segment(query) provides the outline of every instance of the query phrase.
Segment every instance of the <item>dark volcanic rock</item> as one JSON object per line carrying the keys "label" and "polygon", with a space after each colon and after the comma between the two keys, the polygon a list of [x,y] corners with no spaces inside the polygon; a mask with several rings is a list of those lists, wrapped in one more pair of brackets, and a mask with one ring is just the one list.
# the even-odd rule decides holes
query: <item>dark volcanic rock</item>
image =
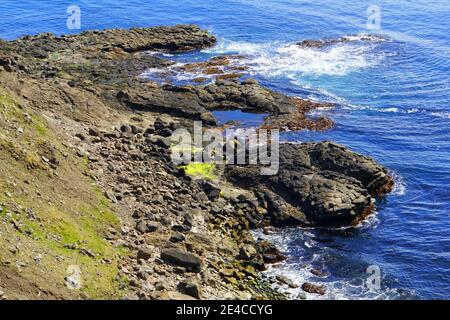
{"label": "dark volcanic rock", "polygon": [[282,261],[286,259],[286,257],[277,249],[275,245],[266,240],[262,240],[257,243],[257,246],[258,250],[262,255],[265,263],[274,263]]}
{"label": "dark volcanic rock", "polygon": [[[200,49],[212,46],[216,41],[215,37],[206,31],[191,25],[178,25],[170,27],[136,28],[128,30],[119,29],[99,31],[88,31],[77,35],[55,36],[51,34],[24,37],[14,41],[0,41],[0,65],[8,70],[20,72],[41,79],[58,79],[76,91],[72,97],[71,90],[64,88],[55,98],[56,92],[45,98],[52,102],[57,98],[67,100],[76,107],[82,100],[91,100],[83,96],[93,94],[98,98],[117,108],[128,107],[144,111],[150,111],[203,121],[204,125],[216,125],[216,120],[210,111],[217,110],[239,110],[256,113],[266,113],[272,116],[270,126],[294,130],[306,128],[315,130],[329,128],[333,123],[326,118],[310,119],[306,116],[309,111],[323,105],[278,93],[263,87],[255,79],[219,79],[214,83],[203,86],[184,86],[160,85],[146,80],[141,76],[147,69],[156,68],[163,72],[175,63],[145,52],[149,50],[179,52]],[[217,69],[216,65],[231,63],[225,57],[217,57],[202,63],[210,69]],[[159,135],[166,136],[170,133],[165,128]],[[193,68],[191,64],[186,64],[184,68]],[[278,120],[274,119],[282,115],[286,116]],[[46,91],[46,87],[39,90]]]}
{"label": "dark volcanic rock", "polygon": [[161,259],[163,260],[185,268],[194,272],[200,272],[202,267],[202,262],[200,258],[194,254],[175,248],[166,249],[161,252]]}
{"label": "dark volcanic rock", "polygon": [[278,226],[297,225],[336,226],[349,225],[362,219],[373,210],[371,197],[388,192],[392,189],[393,182],[385,169],[370,158],[355,153],[342,146],[331,142],[291,144],[281,144],[280,149],[280,166],[278,174],[271,176],[260,176],[260,166],[227,166],[225,172],[227,179],[240,186],[254,189],[261,201],[266,205],[273,224]]}
{"label": "dark volcanic rock", "polygon": [[326,291],[325,287],[321,285],[318,285],[310,283],[303,283],[302,286],[302,290],[309,293],[317,294],[321,295],[325,295]]}
{"label": "dark volcanic rock", "polygon": [[139,251],[138,252],[137,257],[140,259],[148,260],[149,259],[152,257],[152,251],[146,248],[141,248],[137,250]]}
{"label": "dark volcanic rock", "polygon": [[307,113],[319,107],[330,107],[330,104],[319,103],[284,95],[263,87],[256,81],[252,79],[247,79],[241,82],[237,80],[219,80],[206,86],[191,86],[177,87],[173,86],[151,87],[138,86],[119,91],[117,98],[126,105],[136,109],[167,113],[202,121],[207,125],[214,125],[216,121],[210,112],[216,110],[239,110],[252,113],[262,113],[270,115],[265,124],[265,128],[276,128],[294,130],[304,129],[323,130],[332,127],[333,122],[327,118],[323,117],[312,119],[308,117]]}
{"label": "dark volcanic rock", "polygon": [[[214,36],[194,25],[177,25],[173,26],[148,28],[116,29],[112,29],[101,31],[87,31],[77,35],[66,35],[58,37],[50,33],[42,34],[35,36],[27,36],[11,42],[11,44],[20,46],[23,50],[19,51],[25,56],[31,56],[37,58],[45,58],[49,53],[64,49],[92,50],[98,49],[104,52],[110,51],[118,48],[128,52],[147,51],[151,50],[156,51],[182,52],[209,47],[215,44],[216,40]],[[35,45],[27,48],[27,43]]]}
{"label": "dark volcanic rock", "polygon": [[318,49],[338,44],[358,41],[371,42],[377,42],[386,40],[386,37],[379,35],[356,35],[352,36],[344,36],[339,38],[331,39],[315,40],[307,39],[309,40],[304,40],[296,44],[305,48],[313,48]]}

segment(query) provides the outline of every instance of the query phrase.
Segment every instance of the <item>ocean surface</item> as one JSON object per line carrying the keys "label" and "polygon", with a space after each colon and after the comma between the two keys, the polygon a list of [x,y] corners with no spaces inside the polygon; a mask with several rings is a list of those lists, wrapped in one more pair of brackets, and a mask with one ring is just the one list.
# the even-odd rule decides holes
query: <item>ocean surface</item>
{"label": "ocean surface", "polygon": [[[283,140],[294,141],[333,140],[374,158],[390,169],[396,180],[396,187],[392,194],[377,200],[376,213],[368,222],[358,228],[335,230],[309,230],[289,229],[270,236],[290,257],[287,262],[268,271],[273,274],[284,274],[299,283],[310,281],[325,285],[328,293],[322,299],[348,299],[369,298],[392,299],[450,299],[450,92],[449,85],[450,63],[450,2],[446,0],[424,1],[376,1],[381,13],[380,30],[367,29],[368,11],[371,1],[329,0],[302,1],[298,0],[224,0],[220,1],[162,0],[133,1],[129,0],[65,1],[0,0],[0,38],[13,39],[24,35],[50,31],[57,34],[81,32],[67,29],[67,8],[71,3],[81,8],[81,30],[194,23],[213,32],[220,40],[216,47],[202,52],[173,57],[181,61],[194,61],[224,53],[247,54],[250,74],[268,87],[291,95],[336,103],[335,109],[315,111],[327,115],[337,121],[334,129],[324,132],[291,132],[283,134]],[[293,43],[306,39],[335,38],[375,33],[387,36],[381,41],[356,41],[341,43],[322,49],[299,48]],[[366,286],[367,268],[374,265],[380,267],[382,278],[380,289]],[[310,267],[324,271],[326,277],[316,277],[309,272]],[[293,299],[300,292],[291,289]]]}

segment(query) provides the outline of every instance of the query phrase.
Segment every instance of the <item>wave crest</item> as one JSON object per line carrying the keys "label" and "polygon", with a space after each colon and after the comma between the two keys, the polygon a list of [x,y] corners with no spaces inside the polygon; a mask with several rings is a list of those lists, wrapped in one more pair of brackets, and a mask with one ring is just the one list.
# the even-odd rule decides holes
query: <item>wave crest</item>
{"label": "wave crest", "polygon": [[349,73],[378,65],[385,57],[384,53],[375,49],[379,45],[380,41],[376,41],[380,37],[374,37],[372,41],[368,35],[358,35],[356,36],[347,36],[339,39],[348,39],[334,44],[319,48],[302,46],[297,43],[285,44],[281,44],[276,42],[260,44],[256,43],[229,41],[225,40],[215,48],[207,50],[207,52],[214,53],[235,53],[247,56],[243,63],[250,65],[250,72],[267,77],[275,77],[279,76],[294,77],[301,75],[330,75],[341,76]]}

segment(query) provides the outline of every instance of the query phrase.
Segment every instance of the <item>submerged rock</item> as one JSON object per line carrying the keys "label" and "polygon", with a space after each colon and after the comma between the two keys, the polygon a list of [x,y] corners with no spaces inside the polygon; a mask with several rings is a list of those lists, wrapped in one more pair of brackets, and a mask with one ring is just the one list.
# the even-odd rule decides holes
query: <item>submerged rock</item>
{"label": "submerged rock", "polygon": [[377,42],[386,40],[386,36],[378,35],[362,34],[358,35],[345,36],[333,39],[329,39],[315,40],[310,39],[304,40],[296,44],[301,47],[318,49],[338,44],[345,43],[360,41],[367,42]]}

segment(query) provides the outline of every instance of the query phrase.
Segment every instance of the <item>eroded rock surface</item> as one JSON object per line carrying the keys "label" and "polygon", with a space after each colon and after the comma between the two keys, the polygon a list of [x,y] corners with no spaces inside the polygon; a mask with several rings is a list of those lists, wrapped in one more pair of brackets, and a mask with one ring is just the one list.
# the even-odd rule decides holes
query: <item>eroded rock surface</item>
{"label": "eroded rock surface", "polygon": [[372,211],[372,197],[385,193],[391,190],[393,184],[392,180],[384,168],[371,159],[351,151],[343,146],[330,142],[320,143],[286,144],[280,145],[280,166],[278,174],[271,176],[260,176],[259,166],[227,166],[226,175],[229,180],[238,185],[248,188],[253,188],[268,210],[272,223],[279,226],[292,225],[336,226],[349,225],[362,219]]}
{"label": "eroded rock surface", "polygon": [[[357,222],[370,212],[372,197],[388,192],[392,187],[392,182],[385,169],[372,160],[331,142],[296,145],[282,144],[280,172],[274,176],[260,176],[259,167],[225,166],[225,177],[241,189],[236,189],[240,196],[225,193],[223,188],[229,186],[227,181],[206,182],[192,179],[170,161],[171,133],[182,124],[191,125],[193,120],[202,120],[209,125],[216,124],[211,110],[237,110],[269,114],[265,126],[294,130],[305,129],[323,129],[332,125],[328,119],[307,119],[307,112],[326,105],[287,96],[265,88],[252,79],[238,80],[217,79],[215,83],[198,86],[161,85],[139,77],[148,68],[165,68],[173,66],[173,62],[150,54],[145,51],[181,52],[209,47],[215,43],[214,36],[194,26],[179,26],[124,30],[89,31],[78,35],[58,36],[47,34],[26,37],[10,42],[0,41],[0,85],[16,96],[21,110],[44,114],[67,148],[67,154],[55,156],[52,148],[41,144],[38,154],[44,163],[45,170],[55,170],[64,165],[69,152],[77,156],[80,163],[70,167],[75,172],[81,170],[109,201],[108,205],[123,219],[120,230],[109,229],[104,239],[112,245],[128,247],[132,253],[118,263],[118,279],[128,278],[131,293],[126,298],[153,299],[186,298],[185,294],[199,298],[283,298],[262,281],[258,272],[265,269],[265,264],[278,262],[286,258],[271,243],[254,240],[249,229],[271,225],[277,226],[308,225],[318,226],[345,225]],[[229,64],[226,59],[218,58],[207,63],[184,65],[186,71],[202,68],[213,74],[220,74],[220,65]],[[77,250],[93,260],[96,254],[75,244],[67,244],[66,249]],[[44,170],[34,162],[27,158],[32,170]],[[13,128],[17,135],[24,135],[24,128]],[[33,118],[26,112],[24,120],[34,122]],[[15,122],[5,121],[2,126],[8,128]],[[48,128],[37,126],[42,134]],[[98,263],[112,263],[107,258]],[[32,211],[28,216],[38,219]]]}
{"label": "eroded rock surface", "polygon": [[[266,125],[289,130],[305,129],[322,130],[332,126],[332,122],[327,118],[309,119],[306,114],[314,109],[327,105],[304,100],[278,93],[263,87],[254,79],[239,80],[246,68],[244,65],[233,65],[231,61],[240,56],[219,56],[204,62],[187,64],[174,68],[189,72],[202,70],[205,74],[215,75],[216,82],[205,85],[194,85],[176,86],[169,84],[158,84],[144,79],[140,76],[148,69],[169,70],[175,62],[150,54],[147,51],[181,52],[210,47],[216,43],[215,37],[207,32],[191,25],[178,25],[171,27],[139,28],[124,30],[87,31],[78,35],[56,36],[52,34],[45,34],[24,37],[14,41],[0,41],[0,65],[6,72],[16,72],[37,80],[38,91],[46,93],[34,98],[34,93],[27,95],[29,100],[40,98],[35,104],[46,105],[72,104],[71,112],[80,112],[80,118],[85,112],[79,111],[80,105],[106,103],[117,108],[124,108],[161,113],[204,121],[205,125],[214,125],[216,121],[210,111],[219,110],[241,110],[245,112],[264,113],[271,116]],[[52,87],[39,81],[41,78],[52,83]],[[225,73],[233,70],[232,74]]]}
{"label": "eroded rock surface", "polygon": [[[291,114],[298,111],[299,99],[280,94],[260,86],[256,80],[251,79],[247,79],[241,82],[237,80],[219,80],[215,83],[203,87],[195,86],[186,86],[182,87],[168,86],[163,86],[160,88],[130,88],[119,93],[118,97],[126,104],[134,108],[139,108],[143,110],[149,110],[169,113],[182,116],[187,116],[197,120],[203,120],[210,124],[215,122],[208,111],[221,110],[241,110],[246,112],[263,113],[274,115],[274,116]],[[305,118],[305,113],[313,109],[312,102],[310,107],[301,113]]]}

